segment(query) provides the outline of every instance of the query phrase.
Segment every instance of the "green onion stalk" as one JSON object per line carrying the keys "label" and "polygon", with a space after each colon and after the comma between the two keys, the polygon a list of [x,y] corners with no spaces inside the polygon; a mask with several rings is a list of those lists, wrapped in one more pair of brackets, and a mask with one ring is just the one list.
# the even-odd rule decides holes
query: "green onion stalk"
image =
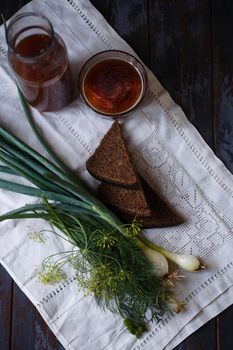
{"label": "green onion stalk", "polygon": [[149,261],[141,248],[138,235],[141,229],[140,223],[135,220],[129,225],[124,225],[104,204],[91,194],[84,184],[75,176],[55,154],[41,136],[34,122],[30,108],[20,90],[18,90],[21,103],[29,123],[37,137],[54,161],[50,161],[4,128],[0,126],[0,171],[4,173],[13,174],[27,179],[33,186],[20,184],[16,182],[0,179],[0,188],[22,194],[36,197],[41,199],[34,204],[27,204],[1,216],[0,221],[15,219],[39,218],[47,221],[61,233],[52,231],[72,244],[72,250],[56,254],[44,260],[38,276],[41,283],[56,283],[66,278],[63,267],[68,264],[74,268],[78,285],[83,288],[85,294],[90,294],[94,296],[99,306],[121,316],[127,329],[138,337],[146,330],[146,325],[149,320],[159,321],[169,308],[169,300],[172,300],[171,292],[161,276],[155,273],[154,265]]}

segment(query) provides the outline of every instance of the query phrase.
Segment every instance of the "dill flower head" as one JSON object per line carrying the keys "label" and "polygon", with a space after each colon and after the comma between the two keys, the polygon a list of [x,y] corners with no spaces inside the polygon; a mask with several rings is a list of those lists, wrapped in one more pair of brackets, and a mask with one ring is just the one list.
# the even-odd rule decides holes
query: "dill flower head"
{"label": "dill flower head", "polygon": [[44,264],[41,271],[39,272],[38,273],[38,281],[42,284],[49,284],[54,285],[59,282],[64,281],[68,278],[67,277],[66,274],[62,271],[61,267],[57,264],[53,264],[49,262],[49,263]]}
{"label": "dill flower head", "polygon": [[110,248],[116,244],[119,240],[119,239],[115,230],[108,232],[105,230],[96,230],[95,234],[93,238],[95,242],[97,247],[104,248]]}
{"label": "dill flower head", "polygon": [[103,264],[97,267],[90,267],[89,272],[85,274],[81,273],[78,274],[77,277],[78,284],[85,290],[85,294],[93,294],[97,297],[103,296],[108,302],[112,298],[117,289],[119,283],[125,281],[129,276],[128,272],[122,268],[113,269],[112,263],[106,263],[108,264]]}
{"label": "dill flower head", "polygon": [[40,243],[45,243],[46,241],[47,240],[42,231],[36,231],[34,228],[30,227],[29,226],[29,231],[27,235],[28,235],[29,239],[30,239],[36,242],[42,244]]}
{"label": "dill flower head", "polygon": [[140,232],[142,228],[142,221],[137,219],[136,217],[135,217],[132,222],[131,225],[127,226],[126,225],[125,233],[127,237],[129,237],[133,238],[137,236]]}

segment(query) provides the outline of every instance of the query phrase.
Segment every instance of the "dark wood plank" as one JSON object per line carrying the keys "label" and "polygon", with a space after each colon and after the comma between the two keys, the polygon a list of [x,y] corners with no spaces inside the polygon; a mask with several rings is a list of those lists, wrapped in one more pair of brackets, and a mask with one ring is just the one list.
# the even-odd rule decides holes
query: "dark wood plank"
{"label": "dark wood plank", "polygon": [[[0,321],[0,350],[6,350],[10,349],[13,350],[64,350],[62,346],[47,326],[36,309],[25,295],[12,280],[5,270],[1,266],[0,271],[0,312],[1,316]],[[8,0],[0,3],[0,13],[3,13],[4,17],[7,19],[12,16],[15,12],[28,2],[30,0],[22,0],[16,1]],[[12,325],[11,322],[11,311],[12,313]],[[12,298],[12,288],[13,290],[13,301]]]}
{"label": "dark wood plank", "polygon": [[[231,51],[233,46],[231,41],[233,40],[231,20],[233,18],[231,0],[225,1],[223,7],[220,1],[212,1],[213,21],[211,19],[211,1],[199,1],[186,0],[182,2],[178,0],[169,1],[159,0],[134,0],[130,1],[116,0],[112,1],[92,0],[94,4],[123,38],[129,43],[143,60],[150,66],[161,82],[171,93],[175,101],[182,106],[186,114],[200,132],[209,145],[215,148],[218,155],[225,163],[232,172],[233,168],[232,136],[232,84],[233,60]],[[13,316],[13,332],[17,340],[13,340],[13,349],[20,350],[21,343],[24,350],[31,349],[62,349],[43,322],[35,309],[19,289],[15,286]],[[178,346],[177,350],[186,350],[195,349],[212,350],[216,349],[215,336],[216,332],[215,321],[212,320]],[[233,307],[229,309],[218,317],[218,350],[232,349],[231,331],[230,327],[233,317]],[[0,2],[0,11],[8,18],[23,4],[28,1],[21,0],[17,1],[9,0]],[[6,339],[9,339],[9,330],[0,328],[0,350],[2,334],[7,333]],[[213,51],[211,47],[211,38],[213,38]],[[0,295],[0,304],[2,308],[2,299]],[[5,311],[9,318],[9,309]],[[215,120],[213,121],[213,104]],[[30,338],[24,344],[26,337]],[[212,50],[214,55],[212,61]],[[214,96],[212,100],[212,92]]]}
{"label": "dark wood plank", "polygon": [[[213,31],[213,66],[214,86],[213,90],[214,102],[214,118],[215,122],[214,126],[215,134],[215,151],[218,156],[225,164],[232,173],[233,171],[233,86],[233,53],[231,49],[233,45],[233,29],[232,25],[233,11],[233,1],[225,0],[224,5],[218,1],[212,1]],[[233,305],[217,317],[217,341],[219,349],[232,349],[233,347],[232,327],[233,319]]]}
{"label": "dark wood plank", "polygon": [[18,1],[12,0],[5,0],[0,2],[0,13],[2,13],[6,19],[10,18],[14,13],[27,3],[30,1],[28,0],[16,0]]}
{"label": "dark wood plank", "polygon": [[11,325],[12,302],[12,294],[13,282],[11,278],[4,268],[0,265],[0,349],[2,349],[6,350],[10,349],[10,345]]}
{"label": "dark wood plank", "polygon": [[212,83],[211,60],[211,12],[210,1],[192,0],[181,1],[177,0],[171,1],[165,1],[161,0],[155,1],[151,0],[149,12],[150,14],[150,37],[151,59],[151,68],[162,84],[170,93],[176,102],[182,107],[190,121],[194,124],[209,145],[213,146],[213,139],[212,100]]}
{"label": "dark wood plank", "polygon": [[175,350],[214,350],[216,349],[221,350],[225,350],[228,348],[217,348],[216,339],[216,330],[215,323],[212,319],[195,332],[174,349]]}
{"label": "dark wood plank", "polygon": [[215,149],[216,153],[225,164],[232,173],[233,171],[233,91],[233,54],[232,50],[233,44],[233,30],[232,26],[233,10],[233,3],[229,0],[225,0],[224,5],[219,1],[213,1],[213,41],[214,89],[214,105],[215,127]]}
{"label": "dark wood plank", "polygon": [[11,350],[62,350],[64,349],[50,330],[36,309],[33,305],[23,293],[16,284],[15,284],[13,297],[14,296],[12,322]]}
{"label": "dark wood plank", "polygon": [[110,4],[111,0],[104,0],[106,1],[100,0],[90,0],[90,1],[103,16],[107,19],[111,18],[110,17],[110,13],[109,11],[110,7]]}
{"label": "dark wood plank", "polygon": [[[155,1],[151,0],[149,12],[150,16],[149,20],[151,59],[151,68],[162,84],[171,94],[173,98],[183,109],[186,115],[199,131],[207,143],[212,147],[214,146],[212,102],[212,74],[211,7],[210,1],[194,1],[190,0],[182,1],[165,1],[161,0]],[[200,349],[211,350],[216,349],[215,333],[216,329],[215,320],[212,320],[188,338],[180,345],[175,349],[196,350]]]}
{"label": "dark wood plank", "polygon": [[[148,33],[148,6],[147,1],[143,0],[135,0],[131,1],[119,0],[113,0],[109,2],[97,0],[91,0],[92,4],[104,15],[107,20],[111,25],[118,33],[121,37],[125,39],[136,52],[144,62],[144,63],[149,64],[149,56]],[[108,7],[106,7],[107,3],[108,3]]]}
{"label": "dark wood plank", "polygon": [[217,339],[218,349],[222,350],[229,349],[233,349],[233,338],[232,334],[233,314],[233,307],[231,306],[223,312],[217,317]]}

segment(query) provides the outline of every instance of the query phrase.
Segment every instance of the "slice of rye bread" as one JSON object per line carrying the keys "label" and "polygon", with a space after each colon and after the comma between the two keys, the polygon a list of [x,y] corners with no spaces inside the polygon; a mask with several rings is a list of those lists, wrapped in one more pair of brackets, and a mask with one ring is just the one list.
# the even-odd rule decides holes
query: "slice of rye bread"
{"label": "slice of rye bread", "polygon": [[[137,218],[143,222],[143,228],[150,228],[169,227],[178,225],[184,223],[184,218],[180,214],[175,211],[151,188],[145,180],[140,179],[148,204],[151,209],[152,213],[150,216],[138,215]],[[121,218],[124,223],[131,223],[135,216],[128,214],[124,213],[118,209],[116,213]]]}
{"label": "slice of rye bread", "polygon": [[139,181],[137,175],[137,174],[131,161],[123,138],[120,124],[118,122],[114,122],[111,127],[107,133],[103,138],[92,156],[87,160],[86,165],[87,169],[91,175],[99,180],[107,183],[124,187],[132,186],[137,187]]}
{"label": "slice of rye bread", "polygon": [[143,191],[142,188],[136,189],[124,188],[104,183],[101,183],[98,187],[98,195],[101,200],[106,204],[110,206],[119,212],[134,216],[141,216],[146,217],[151,216],[152,212],[148,204]]}

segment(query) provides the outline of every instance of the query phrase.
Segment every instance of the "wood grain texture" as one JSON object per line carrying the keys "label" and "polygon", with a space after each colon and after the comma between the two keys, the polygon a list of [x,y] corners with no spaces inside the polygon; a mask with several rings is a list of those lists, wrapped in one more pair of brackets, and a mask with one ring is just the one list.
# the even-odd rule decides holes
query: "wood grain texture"
{"label": "wood grain texture", "polygon": [[28,0],[19,0],[15,1],[13,0],[1,0],[0,3],[0,13],[4,15],[5,19],[7,19],[9,18],[18,10],[27,3],[30,1]]}
{"label": "wood grain texture", "polygon": [[[60,343],[48,327],[34,306],[14,282],[1,265],[0,267],[0,346],[0,350],[64,350],[63,346]],[[10,17],[19,9],[30,0],[21,0],[17,1],[9,0],[7,1],[0,2],[0,13],[2,13],[7,20]]]}
{"label": "wood grain texture", "polygon": [[[173,99],[181,106],[189,120],[194,124],[208,144],[213,148],[214,145],[212,102],[212,68],[211,13],[211,5],[209,1],[194,1],[190,0],[182,1],[167,1],[159,0],[155,2],[151,0],[149,6],[149,20],[151,59],[150,65],[152,70],[165,88],[169,91]],[[212,320],[203,327],[185,340],[182,344],[177,347],[177,350],[188,350],[215,349],[215,331],[216,329],[215,320]]]}
{"label": "wood grain texture", "polygon": [[[110,5],[108,11],[106,19],[123,39],[129,43],[129,44],[135,51],[143,61],[144,63],[149,64],[149,51],[150,53],[148,42],[148,5],[147,1],[143,0],[126,1],[124,0],[112,0]],[[102,11],[98,3],[98,7],[101,12]],[[95,4],[95,0],[91,3]]]}
{"label": "wood grain texture", "polygon": [[90,1],[103,16],[104,17],[109,20],[110,16],[111,0],[104,0],[106,1],[100,0],[90,0]]}
{"label": "wood grain texture", "polygon": [[[181,343],[181,344],[177,346],[174,350],[217,350],[216,337],[216,324],[215,320],[211,320],[204,325]],[[227,349],[221,348],[221,350],[225,350]]]}
{"label": "wood grain texture", "polygon": [[216,334],[217,342],[217,349],[220,350],[228,350],[233,349],[233,336],[232,332],[233,318],[233,308],[232,306],[228,308],[218,316],[217,317],[217,330]]}
{"label": "wood grain texture", "polygon": [[12,329],[11,332],[11,350],[62,350],[63,348],[48,327],[34,306],[22,292],[16,284],[14,285],[13,302]]}
{"label": "wood grain texture", "polygon": [[[190,121],[195,125],[205,140],[215,151],[232,173],[233,169],[233,48],[233,4],[231,0],[226,0],[222,2],[218,0],[183,0],[90,0],[120,35],[127,41],[140,57],[152,70],[177,103],[182,107]],[[0,350],[62,350],[63,348],[50,331],[32,304],[15,284],[12,290],[13,282],[4,269],[0,267]],[[202,327],[178,346],[175,350],[227,350],[233,349],[232,325],[233,321],[233,306]],[[8,18],[28,0],[0,0],[0,11]]]}
{"label": "wood grain texture", "polygon": [[201,133],[205,140],[209,145],[213,146],[212,94],[211,47],[211,9],[209,1],[195,0],[197,1],[189,0],[181,1],[177,0],[171,1],[166,1],[160,0],[156,1],[150,0],[149,17],[151,60],[151,68],[162,84],[170,93],[173,98],[183,109],[186,115]]}
{"label": "wood grain texture", "polygon": [[6,350],[10,348],[11,325],[12,303],[12,298],[13,282],[11,278],[4,268],[0,265],[0,349],[3,350],[7,349]]}
{"label": "wood grain texture", "polygon": [[[224,3],[212,0],[212,14],[213,40],[212,44],[213,50],[213,104],[214,121],[215,151],[217,155],[223,162],[232,173],[233,171],[233,53],[232,49],[233,45],[233,28],[232,24],[233,12],[233,3],[229,0],[225,0]],[[224,350],[233,349],[233,338],[232,334],[233,314],[233,305],[216,317],[217,323],[217,330],[216,334],[217,340],[217,349]]]}
{"label": "wood grain texture", "polygon": [[225,0],[224,5],[219,1],[213,1],[212,7],[213,25],[213,80],[214,84],[213,88],[214,96],[214,107],[215,129],[215,152],[228,168],[233,173],[233,54],[232,50],[233,44],[233,25],[232,21],[233,15],[233,2],[229,0]]}

